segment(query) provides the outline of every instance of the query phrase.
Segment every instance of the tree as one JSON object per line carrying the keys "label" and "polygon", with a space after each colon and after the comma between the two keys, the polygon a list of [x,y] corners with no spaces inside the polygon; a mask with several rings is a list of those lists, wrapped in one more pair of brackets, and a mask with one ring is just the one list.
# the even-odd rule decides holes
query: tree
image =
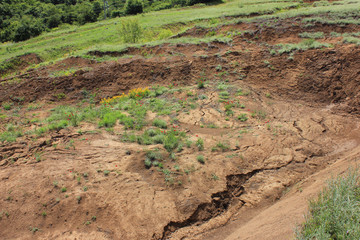
{"label": "tree", "polygon": [[100,2],[97,1],[93,3],[93,11],[95,14],[97,18],[100,14],[102,10],[102,7]]}
{"label": "tree", "polygon": [[58,14],[57,14],[50,16],[47,20],[47,27],[49,28],[53,28],[58,27],[61,23],[61,16]]}
{"label": "tree", "polygon": [[133,15],[144,12],[143,11],[143,7],[141,2],[137,0],[127,0],[125,6],[125,13],[131,15]]}
{"label": "tree", "polygon": [[17,24],[17,26],[14,32],[14,35],[13,40],[17,42],[26,40],[34,36],[35,36],[39,35],[43,30],[44,32],[45,27],[42,23],[40,19],[36,19],[32,17],[28,16],[24,16],[21,20],[19,24]]}
{"label": "tree", "polygon": [[84,24],[88,22],[94,22],[98,19],[97,18],[93,10],[92,4],[91,4],[87,2],[83,2],[85,3],[75,5],[77,6],[77,14],[78,14],[77,18],[77,22],[80,24]]}

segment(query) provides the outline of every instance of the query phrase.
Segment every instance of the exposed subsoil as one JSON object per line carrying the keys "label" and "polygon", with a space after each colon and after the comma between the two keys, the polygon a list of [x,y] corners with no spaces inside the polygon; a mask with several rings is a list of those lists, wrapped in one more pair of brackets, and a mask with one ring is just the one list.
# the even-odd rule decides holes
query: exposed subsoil
{"label": "exposed subsoil", "polygon": [[0,76],[5,75],[10,72],[14,72],[17,71],[21,72],[21,71],[26,69],[29,65],[42,63],[42,61],[40,57],[33,53],[28,53],[30,54],[26,54],[19,57],[15,57],[7,60],[7,61],[4,62],[11,65],[11,67],[6,70],[0,70]]}
{"label": "exposed subsoil", "polygon": [[[89,131],[82,135],[70,127],[33,141],[24,136],[14,144],[4,143],[0,146],[0,177],[1,181],[0,211],[9,212],[8,216],[2,215],[0,234],[5,239],[208,239],[207,232],[225,225],[230,221],[256,215],[246,212],[261,206],[267,206],[282,197],[284,189],[342,159],[359,157],[360,141],[360,48],[354,45],[336,45],[332,48],[309,50],[295,53],[292,59],[287,54],[271,56],[267,44],[275,44],[285,37],[287,42],[298,42],[298,33],[305,31],[344,32],[359,32],[359,26],[350,25],[342,27],[318,26],[308,29],[285,22],[276,22],[276,27],[263,27],[241,24],[230,27],[236,29],[254,29],[254,33],[236,36],[231,44],[220,43],[164,45],[155,47],[131,48],[125,52],[91,53],[98,56],[109,55],[114,56],[135,55],[131,58],[120,58],[116,61],[99,63],[95,61],[78,58],[70,58],[51,66],[43,67],[17,76],[22,82],[3,81],[0,90],[0,103],[11,100],[17,105],[22,97],[21,103],[42,102],[48,107],[28,113],[40,113],[62,103],[75,103],[81,99],[84,90],[97,94],[97,100],[125,92],[133,88],[157,85],[193,86],[203,74],[212,82],[220,73],[228,83],[249,91],[250,95],[236,97],[246,104],[246,108],[265,111],[267,119],[252,119],[245,123],[226,121],[224,115],[218,111],[218,93],[211,89],[198,90],[209,97],[199,101],[200,108],[178,115],[179,126],[196,140],[197,135],[205,140],[205,150],[202,154],[207,158],[206,164],[201,164],[195,160],[198,153],[195,147],[182,151],[177,157],[177,163],[191,170],[189,174],[178,175],[181,185],[171,186],[165,185],[163,175],[153,168],[147,170],[144,166],[144,150],[138,144],[121,142],[119,136],[104,132],[97,132],[93,125],[81,125],[82,129]],[[240,134],[233,129],[246,129],[227,152],[211,151],[211,146],[220,141],[225,141]],[[74,67],[81,69],[70,76],[50,77],[52,72]],[[214,123],[219,126],[230,124],[229,128],[202,128],[199,123]],[[42,151],[42,161],[36,161],[33,155]],[[189,31],[190,36],[203,36],[200,31]],[[249,232],[243,239],[254,239]],[[108,177],[103,174],[103,170],[111,170]],[[57,97],[61,93],[65,94],[65,100]],[[68,147],[71,140],[75,141],[75,146]],[[60,192],[61,187],[67,187],[67,192]],[[236,229],[247,224],[244,220]],[[76,176],[82,176],[79,182]]]}

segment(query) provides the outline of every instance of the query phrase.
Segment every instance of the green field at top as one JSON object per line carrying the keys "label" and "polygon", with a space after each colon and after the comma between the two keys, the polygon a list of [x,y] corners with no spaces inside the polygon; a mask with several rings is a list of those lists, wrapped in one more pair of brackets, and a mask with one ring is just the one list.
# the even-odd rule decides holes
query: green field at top
{"label": "green field at top", "polygon": [[257,19],[276,18],[285,18],[299,16],[314,16],[319,15],[321,21],[321,14],[326,13],[331,13],[337,17],[326,21],[333,21],[341,23],[352,23],[359,24],[360,20],[356,18],[352,18],[348,13],[355,13],[358,17],[360,10],[360,0],[350,0],[330,2],[325,1],[321,1],[313,3],[306,3],[296,0],[256,0],[252,1],[242,0],[232,0],[216,5],[209,6],[203,5],[152,12],[131,16],[116,18],[87,24],[82,26],[70,25],[63,25],[46,33],[23,42],[14,43],[8,42],[0,44],[0,63],[10,58],[22,55],[28,53],[35,53],[39,55],[44,62],[54,61],[71,56],[82,56],[93,50],[120,51],[130,45],[123,42],[119,29],[122,21],[128,19],[136,19],[144,30],[144,35],[135,46],[146,44],[160,44],[168,41],[177,42],[196,42],[196,40],[187,38],[169,39],[169,37],[196,25],[206,26],[210,27],[225,24],[230,24],[242,21],[252,21]]}

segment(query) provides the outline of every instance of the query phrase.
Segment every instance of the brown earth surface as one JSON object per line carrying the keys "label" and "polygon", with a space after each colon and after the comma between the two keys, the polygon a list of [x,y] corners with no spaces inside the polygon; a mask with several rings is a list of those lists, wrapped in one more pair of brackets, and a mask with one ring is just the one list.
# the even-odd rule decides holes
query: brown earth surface
{"label": "brown earth surface", "polygon": [[[287,54],[271,55],[267,46],[286,38],[286,42],[299,42],[298,33],[305,31],[344,32],[359,32],[359,26],[350,25],[333,30],[332,26],[315,26],[308,30],[285,21],[274,28],[266,27],[258,31],[260,23],[247,25],[243,23],[230,27],[236,29],[251,29],[254,33],[236,36],[230,44],[218,42],[194,45],[189,44],[163,45],[154,47],[130,48],[123,52],[90,53],[99,56],[108,55],[120,57],[117,61],[98,62],[80,58],[69,58],[52,65],[30,70],[15,77],[22,81],[12,81],[12,77],[1,80],[0,103],[11,101],[15,104],[40,104],[42,108],[34,110],[19,109],[19,116],[0,120],[3,124],[36,114],[40,117],[48,117],[50,109],[62,104],[73,104],[82,99],[85,90],[96,94],[96,100],[113,96],[137,87],[171,84],[208,97],[196,100],[197,108],[177,113],[178,129],[185,132],[194,142],[200,136],[205,142],[205,150],[200,153],[194,145],[176,154],[176,161],[165,161],[164,168],[173,170],[176,163],[182,170],[173,174],[179,184],[169,185],[164,180],[164,174],[153,167],[147,170],[144,165],[145,151],[163,147],[159,145],[146,146],[120,141],[121,125],[115,128],[116,134],[98,130],[97,125],[81,123],[82,134],[77,128],[71,127],[33,139],[23,136],[14,143],[1,143],[0,148],[0,210],[10,213],[0,220],[0,235],[2,239],[289,239],[306,210],[307,199],[315,195],[331,172],[340,173],[360,158],[360,48],[354,45],[336,45],[331,48],[298,51],[291,59]],[[254,113],[246,123],[226,118],[216,85],[221,80],[234,87],[229,89],[232,97],[229,101],[239,101],[245,104],[246,108],[234,110],[236,115]],[[54,72],[71,68],[78,71],[68,76],[52,77]],[[219,142],[227,142],[231,149],[212,151],[212,146]],[[209,80],[205,89],[196,89],[196,83],[203,75]],[[190,96],[185,92],[165,95],[166,100]],[[203,154],[207,162],[203,165],[195,160],[198,154]],[[202,31],[190,30],[189,36],[203,36]],[[237,96],[235,86],[250,94]],[[148,113],[148,122],[156,117],[156,113]],[[35,154],[42,151],[41,161],[37,161]],[[125,55],[135,55],[130,58],[120,58]],[[219,127],[210,128],[210,123]],[[60,190],[66,186],[66,193]],[[171,116],[164,119],[171,121]]]}

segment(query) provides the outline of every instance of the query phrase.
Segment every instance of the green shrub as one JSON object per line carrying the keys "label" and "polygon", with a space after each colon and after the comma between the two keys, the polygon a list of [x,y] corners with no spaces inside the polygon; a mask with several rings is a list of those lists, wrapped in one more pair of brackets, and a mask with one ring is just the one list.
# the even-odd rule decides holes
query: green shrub
{"label": "green shrub", "polygon": [[199,95],[199,99],[203,100],[209,98],[205,95]]}
{"label": "green shrub", "polygon": [[159,40],[166,39],[172,36],[173,34],[173,32],[169,29],[161,29],[157,34],[157,39]]}
{"label": "green shrub", "polygon": [[151,137],[153,137],[157,135],[158,133],[155,129],[151,128],[149,129],[148,129],[143,133],[145,133]]}
{"label": "green shrub", "polygon": [[150,168],[153,164],[153,166],[157,166],[161,163],[158,162],[161,161],[163,159],[163,155],[162,154],[159,150],[160,149],[154,149],[156,150],[151,150],[147,151],[145,156],[146,156],[144,163],[146,167],[146,168]]}
{"label": "green shrub", "polygon": [[232,117],[234,113],[232,109],[233,105],[232,104],[228,104],[226,105],[225,106],[225,113],[228,117],[229,116],[231,115]]}
{"label": "green shrub", "polygon": [[349,170],[346,176],[340,176],[336,179],[331,179],[328,183],[327,187],[318,195],[317,199],[311,200],[309,204],[309,211],[305,222],[297,232],[297,239],[360,239],[360,230],[359,226],[360,218],[360,178],[358,170]]}
{"label": "green shrub", "polygon": [[157,135],[152,138],[154,143],[159,144],[163,144],[164,142],[165,135],[161,134],[162,135]]}
{"label": "green shrub", "polygon": [[149,145],[153,144],[153,139],[145,132],[143,135],[137,136],[137,140],[138,144],[143,145]]}
{"label": "green shrub", "polygon": [[125,13],[128,15],[132,15],[136,14],[144,12],[143,11],[143,7],[142,3],[138,0],[127,0],[125,6]]}
{"label": "green shrub", "polygon": [[79,117],[77,113],[76,112],[74,113],[75,112],[70,112],[69,119],[70,122],[72,126],[77,127],[79,123]]}
{"label": "green shrub", "polygon": [[206,163],[205,162],[205,159],[203,155],[198,155],[197,157],[197,161],[201,163],[202,164]]}
{"label": "green shrub", "polygon": [[242,122],[244,122],[248,120],[248,118],[246,113],[242,113],[244,114],[240,114],[238,117],[238,121],[239,120]]}
{"label": "green shrub", "polygon": [[8,102],[3,102],[2,105],[3,109],[8,111],[9,110],[11,109],[12,104]]}
{"label": "green shrub", "polygon": [[125,129],[134,129],[134,126],[135,122],[133,118],[126,116],[124,116],[120,119],[120,123],[124,125],[125,127]]}
{"label": "green shrub", "polygon": [[165,129],[167,128],[167,124],[165,120],[159,119],[154,119],[153,122],[153,126],[159,127],[160,128]]}
{"label": "green shrub", "polygon": [[45,127],[41,127],[35,130],[35,135],[36,133],[39,137],[40,136],[46,132],[47,132],[48,129]]}
{"label": "green shrub", "polygon": [[229,96],[231,94],[227,91],[223,91],[219,93],[220,96],[225,97]]}
{"label": "green shrub", "polygon": [[173,151],[176,147],[177,149],[178,143],[179,145],[180,138],[175,135],[175,133],[171,132],[165,136],[164,139],[164,148],[169,152]]}
{"label": "green shrub", "polygon": [[204,81],[200,80],[199,80],[197,84],[197,86],[200,90],[201,89],[205,88],[205,84]]}
{"label": "green shrub", "polygon": [[230,86],[224,83],[219,83],[217,87],[218,90],[225,90],[229,88]]}
{"label": "green shrub", "polygon": [[146,168],[150,168],[152,165],[152,164],[151,160],[147,159],[145,159],[144,163]]}
{"label": "green shrub", "polygon": [[204,142],[202,138],[198,138],[196,142],[196,146],[198,147],[199,151],[203,151],[204,149]]}
{"label": "green shrub", "polygon": [[191,148],[192,142],[192,141],[188,139],[187,141],[186,139],[186,143],[185,141],[187,148]]}
{"label": "green shrub", "polygon": [[129,19],[125,20],[122,20],[121,23],[119,31],[122,38],[125,43],[134,43],[138,42],[141,37],[142,37],[143,31],[137,19]]}
{"label": "green shrub", "polygon": [[229,144],[220,142],[219,141],[216,145],[216,148],[220,149],[222,152],[229,151],[230,149],[230,148]]}
{"label": "green shrub", "polygon": [[136,142],[137,140],[137,136],[134,134],[127,134],[127,132],[125,132],[122,137],[121,140],[125,142]]}
{"label": "green shrub", "polygon": [[54,130],[58,131],[67,127],[68,125],[68,121],[64,120],[61,120],[61,121],[54,123],[52,123],[48,126],[48,130],[52,131],[53,130]]}
{"label": "green shrub", "polygon": [[343,40],[344,43],[350,43],[360,45],[360,39],[355,37],[344,37]]}
{"label": "green shrub", "polygon": [[111,127],[115,126],[116,123],[118,119],[123,119],[127,116],[119,112],[115,111],[114,112],[110,112],[105,114],[99,122],[99,127]]}

